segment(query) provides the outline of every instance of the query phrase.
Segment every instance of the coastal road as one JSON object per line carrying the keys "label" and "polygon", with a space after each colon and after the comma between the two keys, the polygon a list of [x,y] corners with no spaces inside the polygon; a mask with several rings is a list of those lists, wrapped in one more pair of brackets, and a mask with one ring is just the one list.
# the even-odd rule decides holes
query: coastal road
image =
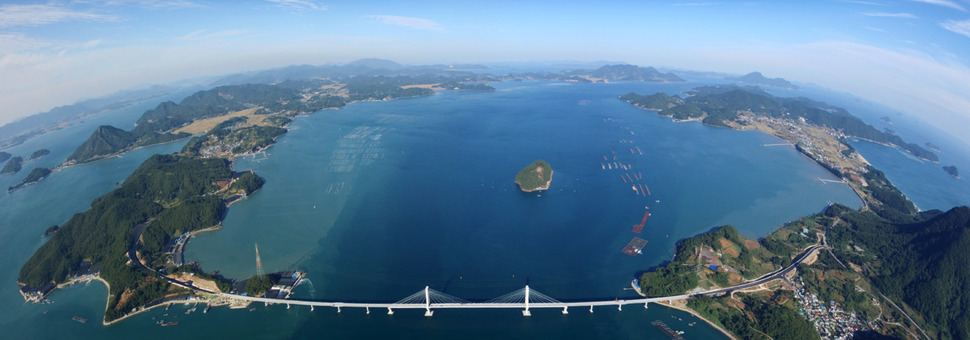
{"label": "coastal road", "polygon": [[741,290],[757,286],[774,280],[783,279],[789,273],[796,268],[816,250],[827,248],[827,246],[821,245],[813,245],[795,257],[791,264],[788,266],[762,276],[754,280],[734,286],[695,294],[693,295],[700,295],[715,296],[723,294],[729,294],[734,291]]}
{"label": "coastal road", "polygon": [[207,293],[212,294],[219,294],[218,292],[212,291],[195,286],[188,282],[181,281],[167,276],[163,272],[155,270],[142,263],[137,254],[139,240],[148,223],[140,223],[133,228],[133,240],[130,246],[127,254],[131,262],[135,263],[148,271],[156,273],[171,283],[185,288]]}

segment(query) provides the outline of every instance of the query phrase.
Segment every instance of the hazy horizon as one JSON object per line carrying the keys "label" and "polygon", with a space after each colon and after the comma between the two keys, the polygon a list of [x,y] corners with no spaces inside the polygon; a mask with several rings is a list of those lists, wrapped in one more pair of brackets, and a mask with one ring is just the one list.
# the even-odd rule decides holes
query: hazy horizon
{"label": "hazy horizon", "polygon": [[0,79],[0,125],[56,107],[133,88],[294,65],[341,64],[363,58],[380,58],[411,65],[446,64],[487,64],[536,61],[621,62],[657,68],[740,74],[758,71],[771,78],[780,77],[796,83],[810,83],[857,96],[920,118],[969,144],[970,136],[962,132],[970,123],[970,0],[862,1],[825,1],[808,3],[710,2],[643,3],[622,1],[605,4],[546,2],[520,3],[503,1],[457,5],[430,1],[401,4],[365,1],[348,3],[301,0],[246,1],[237,4],[187,0],[78,0],[66,2],[17,1],[0,6]]}

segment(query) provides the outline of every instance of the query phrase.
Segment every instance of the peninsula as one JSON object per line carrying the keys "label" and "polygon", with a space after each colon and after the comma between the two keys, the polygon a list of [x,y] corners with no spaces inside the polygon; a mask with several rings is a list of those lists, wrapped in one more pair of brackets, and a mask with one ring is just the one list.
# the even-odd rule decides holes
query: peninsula
{"label": "peninsula", "polygon": [[543,160],[537,160],[519,171],[515,178],[515,183],[519,185],[520,189],[525,192],[529,192],[547,190],[550,186],[553,174],[553,170],[549,164]]}
{"label": "peninsula", "polygon": [[51,173],[51,170],[47,168],[34,168],[29,174],[22,182],[14,186],[8,188],[8,193],[12,192],[29,185],[36,183],[45,178]]}
{"label": "peninsula", "polygon": [[[810,158],[855,190],[865,205],[857,210],[834,203],[820,213],[798,219],[757,241],[741,237],[733,227],[725,226],[678,242],[673,261],[637,275],[634,285],[642,296],[692,295],[685,303],[670,302],[671,307],[685,309],[740,338],[812,338],[878,334],[895,338],[949,338],[970,328],[970,317],[951,317],[967,299],[955,293],[962,289],[931,285],[926,279],[947,276],[939,282],[965,282],[967,276],[952,261],[965,261],[966,237],[961,237],[970,226],[970,209],[961,206],[948,211],[921,211],[879,171],[860,156],[846,139],[857,138],[902,148],[923,159],[937,162],[936,155],[891,133],[882,133],[840,108],[803,98],[776,98],[754,87],[712,86],[694,89],[686,99],[661,93],[650,96],[627,94],[620,99],[678,120],[696,120],[708,125],[760,131],[776,136]],[[753,282],[773,275],[779,278],[717,296],[702,293]],[[797,253],[817,247],[794,271],[784,272],[780,269],[794,262]]]}
{"label": "peninsula", "polygon": [[[44,234],[53,236],[22,266],[17,280],[23,297],[29,301],[42,302],[58,287],[91,280],[103,281],[109,290],[103,323],[107,325],[151,308],[192,298],[216,305],[230,303],[217,293],[246,290],[249,295],[286,296],[290,291],[277,289],[282,285],[292,288],[303,276],[291,273],[239,281],[203,271],[197,264],[185,264],[182,254],[188,239],[197,233],[221,228],[228,206],[255,193],[265,182],[253,172],[234,172],[231,167],[232,161],[242,155],[251,155],[273,145],[294,118],[325,109],[338,109],[350,102],[415,97],[434,93],[432,89],[405,86],[432,82],[422,77],[359,76],[328,79],[293,80],[283,85],[249,84],[220,86],[210,90],[196,92],[179,103],[165,102],[144,113],[133,130],[127,131],[111,126],[100,126],[60,167],[90,162],[120,154],[132,149],[196,135],[176,154],[152,156],[114,190],[95,200],[88,211],[77,214],[56,229],[51,228]],[[434,78],[436,84],[451,81],[461,86],[483,82],[478,76],[453,75],[449,78]],[[24,160],[15,156],[6,166],[4,172],[16,173]],[[45,176],[44,170],[37,170],[24,183],[35,182]],[[488,90],[484,87],[472,86],[476,90]]]}

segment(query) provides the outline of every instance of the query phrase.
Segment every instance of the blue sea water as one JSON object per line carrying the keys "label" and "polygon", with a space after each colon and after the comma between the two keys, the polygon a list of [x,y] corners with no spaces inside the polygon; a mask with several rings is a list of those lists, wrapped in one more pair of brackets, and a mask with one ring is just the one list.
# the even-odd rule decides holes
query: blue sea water
{"label": "blue sea water", "polygon": [[[707,127],[695,122],[677,123],[617,100],[624,93],[682,92],[700,84],[573,84],[531,81],[496,84],[493,93],[442,92],[433,96],[384,102],[364,102],[295,119],[287,134],[265,153],[234,162],[237,170],[252,169],[267,180],[264,189],[231,207],[221,230],[197,235],[186,250],[187,259],[237,279],[251,276],[256,272],[253,244],[258,243],[265,271],[304,269],[313,283],[299,287],[296,296],[321,300],[395,301],[427,287],[470,300],[485,300],[526,286],[563,301],[635,297],[628,284],[635,274],[670,259],[676,241],[729,223],[748,237],[760,237],[789,220],[820,211],[831,201],[856,207],[862,204],[847,186],[819,181],[832,176],[790,147],[764,146],[781,142],[764,134]],[[380,311],[316,309],[257,306],[255,312],[214,308],[207,314],[184,315],[185,306],[153,310],[106,328],[93,321],[82,325],[69,319],[73,314],[99,321],[107,292],[98,282],[56,292],[51,305],[24,305],[14,284],[19,267],[43,241],[37,237],[48,225],[61,223],[128,175],[149,153],[178,151],[181,142],[133,151],[117,158],[69,168],[36,185],[0,198],[0,245],[9,255],[0,262],[0,304],[0,329],[18,338],[91,337],[248,337],[275,338],[333,336],[455,337],[490,338],[506,335],[526,337],[663,337],[649,322],[659,318],[694,339],[719,338],[719,333],[687,314],[659,306],[596,309],[592,314],[585,310],[539,310],[528,319],[511,310],[439,310],[430,319],[415,311],[399,311],[391,317]],[[548,160],[555,172],[550,190],[539,193],[522,193],[512,181],[518,170],[537,159]],[[649,241],[641,256],[629,257],[619,250],[636,235]],[[75,137],[63,136],[62,160],[87,134],[79,127]],[[641,177],[651,194],[644,197],[619,176]],[[648,208],[652,214],[641,235],[630,232]],[[601,168],[614,157],[632,170],[610,170]],[[152,318],[181,322],[178,327],[158,328]],[[68,185],[97,177],[90,188]],[[118,113],[120,123],[138,118]]]}

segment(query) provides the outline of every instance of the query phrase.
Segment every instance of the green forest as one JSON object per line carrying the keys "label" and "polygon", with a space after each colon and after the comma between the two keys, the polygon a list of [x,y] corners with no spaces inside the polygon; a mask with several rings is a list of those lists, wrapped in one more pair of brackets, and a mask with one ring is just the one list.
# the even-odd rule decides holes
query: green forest
{"label": "green forest", "polygon": [[49,154],[50,152],[49,150],[45,149],[40,149],[34,152],[33,152],[29,158],[29,160],[31,160],[43,157]]}
{"label": "green forest", "polygon": [[21,185],[24,185],[36,182],[44,178],[50,174],[51,170],[47,168],[34,168],[28,175],[21,183]]}
{"label": "green forest", "polygon": [[548,186],[551,181],[553,170],[549,164],[542,160],[537,160],[518,172],[515,178],[515,183],[519,185],[522,190],[527,192],[537,190],[542,190]]}
{"label": "green forest", "polygon": [[[970,333],[970,316],[963,311],[970,301],[963,293],[970,288],[970,273],[963,269],[970,260],[970,208],[958,207],[946,212],[936,211],[918,212],[915,206],[876,169],[870,168],[865,178],[870,185],[865,189],[882,203],[871,205],[870,210],[856,210],[837,204],[832,205],[821,213],[795,221],[761,239],[757,253],[742,246],[732,265],[746,278],[762,274],[757,272],[745,273],[744,268],[755,268],[747,264],[756,259],[780,267],[790,264],[792,258],[804,248],[819,241],[813,233],[824,231],[832,251],[844,262],[861,266],[861,274],[842,266],[827,252],[821,252],[815,265],[799,265],[799,275],[808,290],[817,294],[822,301],[837,301],[846,308],[874,318],[881,315],[878,303],[871,302],[879,296],[865,292],[877,289],[895,301],[909,306],[925,319],[925,328],[945,338],[966,339]],[[724,307],[739,301],[720,298],[692,297],[688,305],[743,338],[760,338],[755,329],[777,339],[787,335],[777,329],[804,330],[794,308],[771,303],[771,299],[760,299],[747,295],[739,295],[746,311],[755,317],[749,318],[734,309]],[[677,243],[674,260],[643,273],[638,278],[641,291],[649,297],[679,295],[698,287],[702,271],[687,261],[695,261],[697,249],[708,247],[719,253],[724,252],[723,239],[739,245],[744,240],[732,226],[723,226]],[[728,284],[726,274],[715,271],[705,276],[722,287]],[[887,331],[891,335],[903,333],[899,328],[891,327]],[[792,232],[804,228],[810,229],[808,233]]]}
{"label": "green forest", "polygon": [[94,200],[89,210],[75,215],[60,227],[50,240],[40,247],[21,269],[18,282],[30,287],[38,287],[47,282],[63,283],[75,275],[82,260],[88,260],[97,265],[102,265],[100,276],[110,284],[110,304],[105,316],[109,320],[122,316],[132,308],[142,306],[164,295],[171,288],[167,282],[128,262],[127,251],[133,243],[132,230],[138,224],[147,223],[144,233],[145,241],[141,252],[143,259],[157,259],[159,250],[174,236],[189,231],[210,227],[220,223],[225,207],[216,181],[229,181],[232,175],[229,162],[223,159],[197,159],[174,155],[155,155],[147,160],[118,188]]}
{"label": "green forest", "polygon": [[[742,339],[789,339],[793,340],[812,339],[819,339],[820,337],[814,326],[794,309],[782,306],[775,301],[786,297],[776,296],[770,300],[746,295],[740,295],[740,305],[744,307],[744,312],[738,308],[727,308],[714,304],[715,299],[707,296],[699,296],[690,298],[687,305],[709,320],[714,320],[728,330]],[[758,315],[756,319],[749,318],[747,313]],[[784,292],[790,296],[791,292]]]}
{"label": "green forest", "polygon": [[825,212],[829,216],[838,217],[846,223],[844,227],[829,229],[829,242],[838,257],[845,261],[861,265],[874,284],[889,297],[897,301],[903,301],[916,310],[927,320],[924,328],[937,330],[941,338],[966,339],[970,336],[970,317],[965,308],[970,305],[970,297],[966,293],[970,288],[970,272],[965,269],[970,260],[970,207],[957,207],[945,212],[933,210],[917,214],[912,221],[893,221],[868,211],[857,211],[845,207],[837,206]]}
{"label": "green forest", "polygon": [[22,167],[23,157],[17,156],[10,159],[0,171],[0,174],[14,174],[20,171]]}

